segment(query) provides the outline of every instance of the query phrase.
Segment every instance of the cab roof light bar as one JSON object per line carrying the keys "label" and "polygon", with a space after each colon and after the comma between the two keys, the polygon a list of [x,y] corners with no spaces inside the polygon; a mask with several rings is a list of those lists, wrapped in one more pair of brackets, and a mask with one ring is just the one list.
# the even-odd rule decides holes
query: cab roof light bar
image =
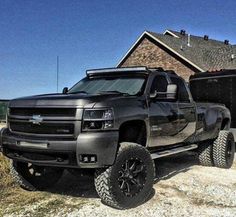
{"label": "cab roof light bar", "polygon": [[97,69],[87,70],[86,72],[87,76],[97,75],[102,74],[112,73],[127,72],[147,72],[148,74],[148,70],[147,67],[129,67],[125,68],[111,68]]}

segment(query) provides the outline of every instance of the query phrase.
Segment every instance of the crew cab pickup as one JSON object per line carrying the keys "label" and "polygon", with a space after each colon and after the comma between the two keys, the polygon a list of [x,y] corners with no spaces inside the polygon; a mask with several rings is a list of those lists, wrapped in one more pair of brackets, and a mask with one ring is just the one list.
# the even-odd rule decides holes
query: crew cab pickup
{"label": "crew cab pickup", "polygon": [[194,103],[186,82],[173,71],[166,71],[161,68],[133,67],[129,68],[115,68],[88,70],[85,77],[71,88],[64,88],[62,94],[53,94],[33,96],[10,100],[7,117],[7,127],[1,131],[1,143],[3,154],[12,160],[11,169],[13,175],[22,187],[29,190],[44,189],[49,187],[57,182],[65,169],[75,173],[84,173],[94,171],[95,185],[98,194],[104,203],[120,209],[134,207],[146,200],[152,189],[155,172],[154,159],[191,150],[197,150],[200,165],[230,168],[233,162],[235,147],[233,134],[229,132],[231,118],[229,110],[223,104],[203,103]]}

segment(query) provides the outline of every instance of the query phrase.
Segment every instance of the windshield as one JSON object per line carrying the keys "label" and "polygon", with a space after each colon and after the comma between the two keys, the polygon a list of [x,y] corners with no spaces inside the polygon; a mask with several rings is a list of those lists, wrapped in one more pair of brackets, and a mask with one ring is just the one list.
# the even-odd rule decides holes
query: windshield
{"label": "windshield", "polygon": [[85,78],[83,79],[70,89],[68,93],[70,94],[75,93],[83,93],[94,94],[98,94],[106,92],[119,93],[133,95],[137,95],[142,93],[143,92],[143,88],[145,81],[145,77],[129,77],[123,76],[125,77],[109,77],[89,78]]}

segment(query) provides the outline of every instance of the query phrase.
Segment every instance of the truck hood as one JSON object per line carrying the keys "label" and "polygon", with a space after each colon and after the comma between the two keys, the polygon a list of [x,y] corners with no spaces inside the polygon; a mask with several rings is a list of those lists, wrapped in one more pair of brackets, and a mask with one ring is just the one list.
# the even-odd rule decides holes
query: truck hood
{"label": "truck hood", "polygon": [[112,100],[119,98],[124,98],[124,96],[119,94],[105,94],[99,95],[101,94],[92,95],[80,93],[81,94],[49,94],[32,96],[19,98],[11,100],[9,104],[9,107],[53,107],[67,107],[88,108],[92,108],[96,105],[95,104],[103,101]]}

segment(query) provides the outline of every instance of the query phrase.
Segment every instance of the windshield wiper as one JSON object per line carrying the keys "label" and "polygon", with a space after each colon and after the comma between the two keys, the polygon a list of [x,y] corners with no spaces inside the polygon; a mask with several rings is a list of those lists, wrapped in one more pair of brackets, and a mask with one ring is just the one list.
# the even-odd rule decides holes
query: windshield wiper
{"label": "windshield wiper", "polygon": [[102,94],[106,93],[110,94],[108,93],[115,94],[127,95],[131,95],[130,94],[121,92],[119,91],[100,91],[97,93]]}

